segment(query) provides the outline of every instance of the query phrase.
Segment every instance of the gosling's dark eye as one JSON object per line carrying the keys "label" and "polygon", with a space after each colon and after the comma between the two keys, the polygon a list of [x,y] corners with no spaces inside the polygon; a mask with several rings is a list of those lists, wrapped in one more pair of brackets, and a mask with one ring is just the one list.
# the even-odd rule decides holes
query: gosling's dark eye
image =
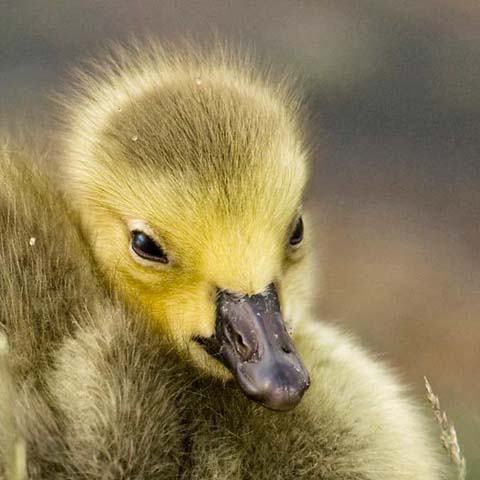
{"label": "gosling's dark eye", "polygon": [[134,230],[131,234],[131,242],[132,250],[140,257],[152,261],[163,263],[168,263],[168,259],[165,253],[159,245],[150,237],[142,231]]}
{"label": "gosling's dark eye", "polygon": [[292,233],[289,240],[289,244],[292,246],[296,246],[300,244],[302,242],[304,234],[304,226],[302,217],[299,217]]}

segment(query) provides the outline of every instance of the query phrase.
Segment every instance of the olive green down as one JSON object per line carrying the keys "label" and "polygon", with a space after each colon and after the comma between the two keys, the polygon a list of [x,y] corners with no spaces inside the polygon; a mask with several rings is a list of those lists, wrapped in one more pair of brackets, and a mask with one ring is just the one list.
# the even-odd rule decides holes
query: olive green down
{"label": "olive green down", "polygon": [[[450,478],[426,413],[398,382],[395,374],[364,351],[355,339],[315,317],[310,290],[312,252],[307,214],[305,244],[293,252],[283,247],[292,221],[297,213],[308,170],[297,103],[284,86],[279,87],[234,54],[168,53],[154,43],[127,47],[100,58],[92,72],[80,74],[75,94],[69,99],[66,123],[62,174],[53,174],[31,149],[6,138],[0,146],[0,480],[135,479],[202,479],[437,480]],[[217,363],[191,344],[192,335],[210,335],[212,330],[211,297],[203,290],[210,280],[248,290],[269,283],[271,276],[278,282],[281,302],[295,345],[310,374],[312,383],[299,405],[289,412],[273,412],[248,399]],[[156,232],[165,224],[162,239],[173,253],[171,265],[152,266],[138,261],[128,249],[129,224],[143,220]],[[190,89],[205,87],[200,103],[192,102],[192,94],[170,89],[166,99],[162,97],[162,83],[169,75],[178,79],[179,90],[192,75]],[[130,133],[125,114],[131,105],[141,105],[154,88],[159,107],[135,108],[133,114],[141,131]],[[195,124],[188,116],[191,100],[191,115],[212,122],[200,130],[201,146],[180,144],[198,141],[190,127]],[[258,250],[234,249],[231,256],[246,255],[238,260],[228,258],[232,237],[242,242],[241,231]],[[153,134],[164,104],[170,113],[160,130],[177,146],[159,145],[163,136]],[[198,305],[198,323],[190,318],[177,322],[178,311],[193,312]],[[231,105],[241,105],[243,118],[251,118],[249,125],[235,120]],[[154,163],[171,154],[171,163],[157,169]],[[248,228],[235,218],[243,210],[248,218]],[[183,215],[182,206],[189,205],[196,216]],[[102,253],[110,242],[115,257]],[[215,204],[219,214],[204,217]],[[283,163],[275,168],[272,151]],[[252,198],[260,199],[262,207],[250,205]],[[155,67],[166,77],[157,82]],[[237,169],[250,170],[249,180]],[[216,256],[206,249],[214,242]],[[270,254],[261,253],[264,241]],[[268,131],[272,123],[279,131]],[[195,248],[195,259],[187,250]],[[218,163],[220,155],[228,165]]]}

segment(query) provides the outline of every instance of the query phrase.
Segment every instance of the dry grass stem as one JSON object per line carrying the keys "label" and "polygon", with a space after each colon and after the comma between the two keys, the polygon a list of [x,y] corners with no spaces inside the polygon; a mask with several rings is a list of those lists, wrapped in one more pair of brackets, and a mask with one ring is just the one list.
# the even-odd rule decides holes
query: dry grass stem
{"label": "dry grass stem", "polygon": [[6,336],[0,331],[0,383],[1,387],[0,396],[0,414],[8,417],[9,421],[5,422],[8,431],[3,432],[10,445],[6,452],[5,467],[6,480],[24,480],[27,478],[26,471],[26,448],[25,441],[17,436],[16,429],[14,411],[13,385],[8,368],[8,363],[7,359],[9,350],[8,342]]}
{"label": "dry grass stem", "polygon": [[447,415],[441,410],[439,398],[434,392],[427,378],[424,376],[425,386],[427,391],[427,395],[437,421],[441,429],[441,438],[442,444],[449,456],[452,462],[456,467],[458,480],[466,480],[466,462],[459,445],[456,431],[453,424],[449,422]]}

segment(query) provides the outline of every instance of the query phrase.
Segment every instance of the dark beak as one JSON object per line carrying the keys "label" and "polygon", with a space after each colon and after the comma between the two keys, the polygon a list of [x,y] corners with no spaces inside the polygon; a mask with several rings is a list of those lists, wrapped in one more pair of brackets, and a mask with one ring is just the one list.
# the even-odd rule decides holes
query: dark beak
{"label": "dark beak", "polygon": [[292,341],[285,327],[276,290],[272,283],[264,292],[250,296],[227,293],[223,291],[218,293],[215,342],[218,347],[218,357],[233,374],[239,386],[248,397],[273,410],[285,411],[291,409],[297,405],[310,384],[309,376],[296,351]]}

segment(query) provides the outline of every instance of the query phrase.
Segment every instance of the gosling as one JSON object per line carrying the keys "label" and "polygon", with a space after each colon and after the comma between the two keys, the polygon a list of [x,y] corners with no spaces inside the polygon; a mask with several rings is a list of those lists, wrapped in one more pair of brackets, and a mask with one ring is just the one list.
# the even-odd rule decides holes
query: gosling
{"label": "gosling", "polygon": [[38,170],[32,154],[17,147],[3,147],[0,200],[2,292],[0,324],[10,347],[0,375],[5,394],[0,399],[0,478],[9,480],[24,467],[30,479],[224,479],[435,480],[449,478],[426,419],[387,367],[374,360],[345,333],[316,319],[312,303],[313,251],[309,217],[301,205],[309,168],[302,123],[302,107],[285,82],[275,82],[235,55],[218,48],[213,53],[167,52],[154,42],[115,49],[78,76],[73,93],[68,96],[59,174]]}

